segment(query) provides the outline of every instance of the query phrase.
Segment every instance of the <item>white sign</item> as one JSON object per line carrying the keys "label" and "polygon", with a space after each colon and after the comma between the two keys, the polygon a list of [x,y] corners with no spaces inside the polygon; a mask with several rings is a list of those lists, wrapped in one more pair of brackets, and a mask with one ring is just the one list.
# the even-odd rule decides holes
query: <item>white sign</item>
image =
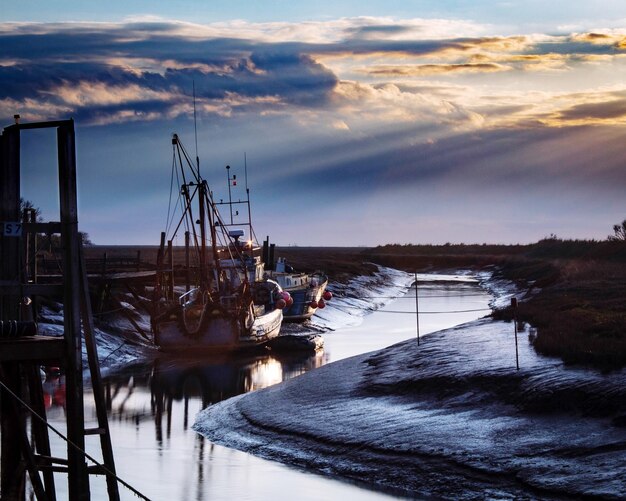
{"label": "white sign", "polygon": [[14,222],[4,222],[4,229],[3,234],[7,237],[22,237],[22,223]]}

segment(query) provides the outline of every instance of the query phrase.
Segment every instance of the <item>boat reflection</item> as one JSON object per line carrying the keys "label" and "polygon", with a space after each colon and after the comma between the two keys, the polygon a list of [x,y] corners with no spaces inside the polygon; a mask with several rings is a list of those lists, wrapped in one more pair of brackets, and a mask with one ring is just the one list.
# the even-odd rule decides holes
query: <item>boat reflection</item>
{"label": "boat reflection", "polygon": [[200,358],[162,356],[150,364],[137,364],[104,378],[106,400],[109,417],[114,421],[133,421],[138,425],[147,419],[154,420],[157,427],[157,441],[163,440],[161,426],[165,415],[169,436],[172,421],[173,403],[183,401],[183,427],[185,431],[189,425],[189,402],[194,401],[202,408],[237,395],[265,388],[300,375],[323,365],[329,360],[322,350],[314,353],[286,354],[266,353],[256,354],[217,354]]}

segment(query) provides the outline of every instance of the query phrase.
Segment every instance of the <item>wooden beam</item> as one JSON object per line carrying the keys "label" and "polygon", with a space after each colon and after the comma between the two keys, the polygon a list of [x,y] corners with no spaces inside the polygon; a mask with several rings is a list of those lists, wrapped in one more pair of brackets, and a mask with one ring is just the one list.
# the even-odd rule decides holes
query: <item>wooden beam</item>
{"label": "wooden beam", "polygon": [[[21,427],[21,418],[13,410],[13,398],[3,390],[0,402],[0,442],[1,446],[0,471],[0,491],[5,499],[24,499],[25,471],[16,459],[21,457],[21,438],[17,432]],[[20,180],[20,135],[18,126],[6,127],[0,137],[0,223],[9,222],[17,222],[21,220],[19,208]],[[4,236],[4,224],[1,224],[0,241],[1,260],[0,258],[0,280],[19,281],[19,273],[20,267],[19,258],[21,238]],[[20,395],[21,383],[19,365],[13,362],[13,358],[4,358],[0,368],[0,372],[4,374],[3,381],[12,392]],[[20,320],[20,296],[4,296],[0,297],[0,320]],[[5,357],[5,351],[0,349],[0,357]]]}
{"label": "wooden beam", "polygon": [[63,253],[63,266],[65,289],[63,305],[64,315],[64,334],[66,342],[66,359],[67,369],[66,373],[67,431],[69,441],[76,445],[67,447],[69,465],[68,480],[69,501],[86,501],[90,499],[88,474],[84,456],[80,451],[85,449],[82,351],[80,291],[82,287],[80,277],[79,249],[80,237],[78,230],[77,207],[75,138],[73,120],[61,124],[57,130],[57,147],[59,171],[60,211],[62,230],[61,238]]}
{"label": "wooden beam", "polygon": [[0,362],[11,361],[47,361],[60,360],[63,358],[65,349],[65,341],[62,337],[38,336],[26,337],[7,340],[7,339],[0,340]]}

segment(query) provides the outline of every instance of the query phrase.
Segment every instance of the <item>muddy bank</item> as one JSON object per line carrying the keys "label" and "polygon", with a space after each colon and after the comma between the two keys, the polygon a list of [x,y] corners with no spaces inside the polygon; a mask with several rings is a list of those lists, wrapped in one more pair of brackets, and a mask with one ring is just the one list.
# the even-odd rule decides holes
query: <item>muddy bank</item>
{"label": "muddy bank", "polygon": [[626,371],[605,374],[589,369],[568,367],[557,359],[538,356],[524,333],[520,347],[521,370],[516,372],[512,324],[485,319],[427,336],[418,347],[413,339],[379,351],[330,364],[286,383],[214,405],[200,414],[194,429],[216,442],[264,457],[369,484],[384,490],[411,496],[462,499],[493,497],[528,499],[577,498],[582,497],[618,499],[626,492]]}

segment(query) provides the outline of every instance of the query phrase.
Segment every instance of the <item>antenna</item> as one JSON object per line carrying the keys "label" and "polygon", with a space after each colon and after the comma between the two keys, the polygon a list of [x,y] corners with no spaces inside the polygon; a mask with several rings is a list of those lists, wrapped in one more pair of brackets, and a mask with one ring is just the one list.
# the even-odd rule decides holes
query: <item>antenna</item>
{"label": "antenna", "polygon": [[247,156],[245,151],[244,154],[244,163],[245,185],[247,200],[248,216],[249,234],[249,238],[251,242],[257,237],[253,234],[253,230],[251,218],[250,192],[248,187],[247,164]]}
{"label": "antenna", "polygon": [[247,159],[246,152],[244,152],[244,168],[245,182],[245,186],[246,192],[249,196],[248,182],[247,171]]}
{"label": "antenna", "polygon": [[200,167],[199,163],[198,148],[197,124],[196,109],[196,105],[195,84],[195,80],[192,80],[193,98],[193,109],[194,123],[195,145],[196,161],[198,173],[198,177],[200,177],[200,173],[199,169]]}

